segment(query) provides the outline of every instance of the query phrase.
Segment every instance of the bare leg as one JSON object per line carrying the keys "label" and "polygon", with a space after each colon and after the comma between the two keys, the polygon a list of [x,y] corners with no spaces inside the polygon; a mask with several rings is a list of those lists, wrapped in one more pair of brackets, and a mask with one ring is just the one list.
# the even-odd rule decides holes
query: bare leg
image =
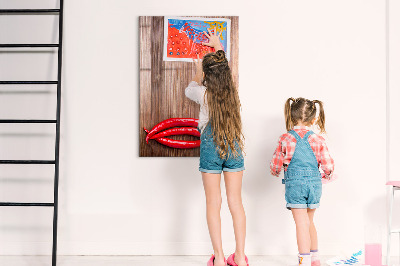
{"label": "bare leg", "polygon": [[234,260],[237,265],[242,266],[246,266],[247,264],[245,260],[245,252],[244,254],[246,231],[246,218],[242,202],[241,192],[242,188],[242,183],[243,171],[238,172],[224,172],[224,177],[225,181],[228,204],[230,212],[232,216],[235,236],[236,244],[235,256]]}
{"label": "bare leg", "polygon": [[220,186],[221,174],[214,174],[206,173],[202,172],[203,185],[204,187],[206,198],[206,214],[208,227],[210,236],[214,251],[215,257],[214,266],[224,266],[224,255],[222,247],[221,230],[221,220],[220,216],[221,202],[221,191]]}
{"label": "bare leg", "polygon": [[292,212],[296,225],[296,232],[298,248],[299,253],[302,254],[310,253],[311,242],[310,235],[310,222],[309,217],[307,213],[307,209],[297,209],[291,208]]}
{"label": "bare leg", "polygon": [[318,243],[317,232],[314,224],[313,219],[316,209],[307,209],[307,211],[310,223],[310,230],[309,228],[311,244],[310,247],[311,250],[318,250]]}

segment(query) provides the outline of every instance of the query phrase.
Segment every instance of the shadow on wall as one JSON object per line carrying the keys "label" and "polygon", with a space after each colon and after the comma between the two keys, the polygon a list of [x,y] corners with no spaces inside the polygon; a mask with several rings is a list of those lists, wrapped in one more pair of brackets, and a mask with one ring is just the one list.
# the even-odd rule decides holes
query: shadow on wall
{"label": "shadow on wall", "polygon": [[[386,201],[386,196],[380,196],[372,199],[370,201],[366,206],[364,213],[364,218],[365,222],[364,233],[365,241],[368,242],[368,239],[379,237],[381,238],[381,244],[386,248],[386,243],[387,239],[386,237],[387,223],[386,206],[387,208]],[[377,233],[380,233],[380,236],[373,235]],[[373,232],[368,232],[367,230],[371,230]],[[387,251],[385,249],[382,251]],[[396,251],[399,249],[395,249]]]}
{"label": "shadow on wall", "polygon": [[[246,170],[244,175],[243,188],[243,196],[245,204],[247,219],[247,246],[257,254],[268,254],[274,251],[264,249],[264,242],[267,238],[269,242],[280,243],[284,243],[283,239],[290,239],[290,230],[284,230],[280,235],[276,234],[276,228],[289,228],[292,222],[290,218],[286,219],[277,219],[277,217],[285,217],[290,214],[285,208],[284,189],[280,177],[275,177],[270,174],[270,163],[280,135],[284,133],[284,122],[282,116],[275,116],[265,117],[255,113],[252,120],[245,120],[246,146],[247,153],[245,159]],[[276,246],[276,250],[287,250],[287,246]]]}
{"label": "shadow on wall", "polygon": [[[171,162],[167,163],[164,171],[165,177],[169,178],[168,186],[163,189],[169,190],[169,195],[173,195],[169,201],[171,209],[168,211],[172,227],[168,228],[168,234],[167,238],[180,243],[189,243],[198,241],[202,242],[203,240],[208,241],[208,234],[203,234],[199,235],[199,232],[203,232],[206,228],[205,205],[205,199],[201,175],[198,169],[199,158],[173,158]],[[174,250],[173,253],[180,254],[187,254],[194,251],[184,244],[179,246],[178,250]]]}

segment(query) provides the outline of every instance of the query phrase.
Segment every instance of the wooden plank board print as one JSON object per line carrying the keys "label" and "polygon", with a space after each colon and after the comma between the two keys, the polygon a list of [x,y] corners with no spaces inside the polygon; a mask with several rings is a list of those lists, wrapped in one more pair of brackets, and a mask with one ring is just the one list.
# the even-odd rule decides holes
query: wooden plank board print
{"label": "wooden plank board print", "polygon": [[[198,118],[199,114],[199,105],[186,98],[184,90],[191,81],[195,74],[195,66],[190,60],[184,61],[164,61],[164,24],[165,18],[162,16],[140,16],[139,21],[140,45],[140,108],[139,131],[140,144],[139,157],[198,157],[200,152],[199,148],[191,148],[187,149],[173,148],[161,144],[154,140],[150,140],[146,143],[146,133],[143,128],[150,130],[156,125],[164,120],[171,118]],[[232,71],[233,79],[236,85],[238,84],[238,22],[239,18],[236,16],[221,16],[211,17],[207,16],[207,21],[211,24],[214,17],[216,22],[220,18],[229,20],[230,24],[229,42],[225,42],[230,44],[230,66]],[[168,136],[169,139],[195,141],[200,139],[198,137],[186,135],[178,135],[176,136]]]}

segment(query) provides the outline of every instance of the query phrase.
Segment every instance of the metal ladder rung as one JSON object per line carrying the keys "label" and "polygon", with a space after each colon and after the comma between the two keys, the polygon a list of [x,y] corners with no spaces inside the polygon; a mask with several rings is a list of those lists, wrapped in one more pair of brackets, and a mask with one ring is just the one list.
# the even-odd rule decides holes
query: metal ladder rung
{"label": "metal ladder rung", "polygon": [[30,207],[34,206],[39,207],[53,207],[54,205],[54,203],[31,203],[13,202],[0,202],[0,206],[26,206]]}
{"label": "metal ladder rung", "polygon": [[58,84],[58,82],[56,81],[0,81],[0,84]]}
{"label": "metal ladder rung", "polygon": [[0,119],[0,123],[33,123],[55,123],[58,121],[56,120],[46,120],[28,119]]}
{"label": "metal ladder rung", "polygon": [[17,13],[59,13],[60,11],[60,9],[0,9],[0,14]]}
{"label": "metal ladder rung", "polygon": [[26,48],[24,47],[37,48],[54,47],[59,47],[59,44],[0,44],[0,48]]}
{"label": "metal ladder rung", "polygon": [[393,231],[392,229],[390,233],[400,233],[400,229],[394,229]]}
{"label": "metal ladder rung", "polygon": [[0,164],[55,164],[55,160],[0,160]]}

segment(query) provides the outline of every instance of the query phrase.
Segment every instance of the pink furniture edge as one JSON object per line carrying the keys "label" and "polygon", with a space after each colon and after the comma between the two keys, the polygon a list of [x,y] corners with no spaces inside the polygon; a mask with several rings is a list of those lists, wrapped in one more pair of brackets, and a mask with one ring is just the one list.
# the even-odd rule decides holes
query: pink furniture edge
{"label": "pink furniture edge", "polygon": [[385,184],[388,185],[395,186],[396,187],[400,187],[400,181],[389,181]]}

